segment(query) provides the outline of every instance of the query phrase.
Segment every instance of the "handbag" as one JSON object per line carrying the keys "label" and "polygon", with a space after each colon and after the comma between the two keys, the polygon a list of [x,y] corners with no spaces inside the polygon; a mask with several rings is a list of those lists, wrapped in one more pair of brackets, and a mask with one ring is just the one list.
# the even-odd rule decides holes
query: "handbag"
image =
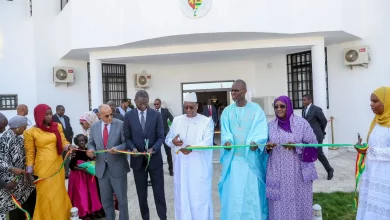
{"label": "handbag", "polygon": [[314,147],[304,147],[302,151],[303,151],[302,156],[302,161],[305,162],[315,162],[318,158],[318,149]]}
{"label": "handbag", "polygon": [[95,161],[87,161],[89,162],[85,162],[78,165],[78,167],[86,170],[86,172],[94,176],[96,175],[95,168]]}

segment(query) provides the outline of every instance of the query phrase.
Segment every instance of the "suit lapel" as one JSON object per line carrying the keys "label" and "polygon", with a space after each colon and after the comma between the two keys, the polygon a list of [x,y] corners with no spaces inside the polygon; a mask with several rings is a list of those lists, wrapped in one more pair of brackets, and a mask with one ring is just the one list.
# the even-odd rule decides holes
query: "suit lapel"
{"label": "suit lapel", "polygon": [[97,136],[98,140],[96,141],[100,142],[104,149],[103,139],[103,135],[102,130],[103,122],[101,120],[97,123],[99,123],[99,128],[98,126],[97,132],[99,132]]}
{"label": "suit lapel", "polygon": [[146,121],[145,127],[144,134],[146,134],[150,126],[152,118],[152,110],[148,108],[147,110]]}
{"label": "suit lapel", "polygon": [[314,107],[313,104],[312,104],[307,112],[306,111],[305,118],[306,118],[310,115],[313,110]]}
{"label": "suit lapel", "polygon": [[140,116],[138,112],[138,109],[136,109],[132,110],[136,112],[132,114],[134,114],[134,120],[137,122],[135,122],[141,131],[142,129],[142,127],[140,121]]}
{"label": "suit lapel", "polygon": [[107,143],[107,147],[110,146],[110,142],[112,138],[112,133],[113,135],[115,131],[113,130],[116,129],[116,125],[117,125],[115,121],[113,120],[110,126],[109,134]]}
{"label": "suit lapel", "polygon": [[[59,123],[62,125],[63,129],[64,131],[65,129],[65,127],[60,118],[56,113],[56,117]],[[66,123],[65,118],[64,119],[64,123]]]}

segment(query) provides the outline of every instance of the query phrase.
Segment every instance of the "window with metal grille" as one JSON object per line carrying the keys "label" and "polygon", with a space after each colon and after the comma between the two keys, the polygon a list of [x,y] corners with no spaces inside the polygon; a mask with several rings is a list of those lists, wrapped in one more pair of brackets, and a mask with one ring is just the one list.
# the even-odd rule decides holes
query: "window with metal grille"
{"label": "window with metal grille", "polygon": [[[102,64],[102,78],[103,94],[103,98],[104,104],[111,100],[115,102],[119,106],[122,100],[123,99],[127,98],[127,88],[126,69],[126,65],[118,64]],[[89,104],[90,110],[92,109],[91,102],[90,67],[88,62],[88,86]],[[93,108],[97,108],[99,106],[93,106]]]}
{"label": "window with metal grille", "polygon": [[15,110],[17,108],[18,104],[18,95],[14,94],[10,94],[12,95],[0,95],[0,110]]}
{"label": "window with metal grille", "polygon": [[[313,95],[313,87],[312,70],[312,66],[311,51],[306,51],[287,55],[287,74],[288,94],[293,103],[294,109],[303,109],[302,96],[305,94],[309,94]],[[325,47],[325,57],[326,79],[327,101],[327,107],[329,110],[329,101],[328,82],[327,59],[327,52]]]}

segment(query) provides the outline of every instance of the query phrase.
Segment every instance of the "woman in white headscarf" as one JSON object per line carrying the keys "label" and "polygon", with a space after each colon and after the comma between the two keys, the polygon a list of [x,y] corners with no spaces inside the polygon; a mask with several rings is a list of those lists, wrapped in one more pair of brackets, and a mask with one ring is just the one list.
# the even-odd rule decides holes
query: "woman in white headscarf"
{"label": "woman in white headscarf", "polygon": [[[11,191],[12,193],[21,204],[24,209],[29,212],[30,216],[33,216],[34,212],[36,196],[35,186],[26,181],[24,176],[25,170],[25,163],[26,159],[25,155],[23,138],[21,136],[24,132],[28,124],[28,119],[23,116],[15,116],[9,120],[8,124],[9,128],[0,138],[0,178],[7,182],[16,181],[17,185],[15,189]],[[11,195],[9,191],[4,189],[0,189],[0,219],[4,219],[5,214],[9,212],[10,219],[24,219],[25,217],[24,213],[18,209],[12,201]]]}
{"label": "woman in white headscarf", "polygon": [[90,112],[85,112],[80,118],[80,125],[82,126],[83,130],[83,134],[87,136],[89,139],[90,130],[90,126],[96,122],[100,120],[99,119],[96,114],[92,111],[88,111]]}

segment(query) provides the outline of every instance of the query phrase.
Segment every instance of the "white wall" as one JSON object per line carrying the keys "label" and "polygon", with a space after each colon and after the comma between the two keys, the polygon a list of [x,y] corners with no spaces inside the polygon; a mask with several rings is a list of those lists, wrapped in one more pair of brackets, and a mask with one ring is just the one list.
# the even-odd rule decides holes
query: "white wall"
{"label": "white wall", "polygon": [[[365,30],[364,40],[328,46],[329,89],[330,95],[330,108],[328,112],[329,116],[333,115],[335,118],[334,122],[335,128],[335,142],[340,143],[356,143],[357,139],[357,133],[360,133],[363,139],[366,138],[370,123],[374,116],[370,108],[370,96],[373,90],[381,86],[390,86],[388,51],[390,51],[390,44],[388,38],[390,35],[390,14],[387,12],[390,7],[390,1],[382,0],[376,0],[374,5],[372,1],[366,1],[365,8],[365,12],[362,18],[361,29]],[[353,70],[343,65],[343,49],[347,47],[366,45],[370,46],[371,52],[371,62],[368,68],[360,67],[354,67]]]}
{"label": "white wall", "polygon": [[[245,2],[233,0],[212,0],[211,9],[207,15],[199,19],[190,19],[183,14],[180,7],[183,1],[127,0],[85,0],[81,1],[70,1],[57,18],[58,40],[61,47],[60,52],[64,55],[69,51],[73,49],[103,47],[114,46],[161,37],[199,33],[249,32],[290,34],[332,31],[345,31],[344,19],[348,24],[348,33],[355,34],[361,34],[358,21],[354,23],[348,21],[349,17],[359,18],[361,13],[358,7],[353,7],[354,10],[344,10],[343,1],[335,0],[319,0],[315,1],[307,0],[281,0],[277,1],[261,0],[246,0]],[[362,0],[354,0],[354,5],[359,4]],[[63,30],[67,30],[67,34],[63,34]]]}
{"label": "white wall", "polygon": [[[30,108],[30,120],[32,120],[32,110],[35,105],[43,102],[53,107],[59,104],[64,105],[76,132],[81,131],[78,121],[79,116],[88,109],[87,78],[86,62],[78,61],[61,61],[56,58],[58,54],[70,50],[64,47],[78,48],[83,47],[105,46],[176,34],[234,31],[283,32],[288,33],[294,31],[325,31],[340,29],[363,36],[363,40],[328,46],[328,57],[330,104],[328,116],[335,116],[335,142],[340,143],[354,143],[358,131],[364,138],[373,115],[369,107],[369,96],[375,88],[384,85],[390,85],[388,58],[390,29],[390,0],[375,0],[344,1],[341,5],[336,0],[311,3],[307,0],[289,1],[259,1],[251,0],[245,4],[233,0],[229,3],[225,1],[214,0],[212,9],[207,16],[199,20],[192,20],[184,17],[177,3],[158,2],[149,0],[127,2],[123,0],[97,0],[71,1],[59,16],[59,1],[40,0],[34,1],[33,18],[29,16],[28,1],[0,1],[0,31],[4,41],[4,47],[0,61],[0,94],[19,94],[19,103],[27,104]],[[271,57],[255,57],[236,61],[210,60],[200,63],[128,64],[128,97],[134,97],[135,92],[133,75],[144,69],[153,75],[152,87],[148,91],[152,99],[159,97],[164,100],[176,116],[181,113],[180,82],[232,80],[239,78],[246,80],[249,87],[254,88],[255,96],[277,96],[287,93],[285,53]],[[343,49],[347,47],[366,44],[370,46],[372,60],[368,69],[357,67],[351,70],[343,65]],[[64,86],[54,87],[52,80],[52,67],[59,65],[75,67],[76,83],[69,87]],[[15,115],[15,111],[1,111],[8,117]],[[360,22],[354,21],[348,13],[354,14]],[[272,63],[272,69],[267,68],[267,63]],[[329,11],[336,12],[329,17]],[[359,17],[360,9],[365,9]],[[72,16],[69,21],[65,16]],[[162,85],[161,81],[169,81]]]}
{"label": "white wall", "polygon": [[[0,94],[18,94],[19,103],[23,103],[32,106],[36,104],[36,78],[34,60],[34,51],[33,22],[29,15],[28,4],[23,1],[16,1],[12,2],[6,1],[0,1],[0,38],[3,38],[3,50],[0,54]],[[16,111],[0,111],[9,118],[16,115]],[[30,115],[30,120],[33,119],[31,113]]]}
{"label": "white wall", "polygon": [[[180,62],[176,64],[171,63],[165,64],[127,64],[128,82],[128,96],[133,98],[137,89],[134,87],[134,74],[139,73],[143,70],[145,70],[152,75],[152,86],[147,89],[151,100],[159,98],[165,101],[167,106],[173,111],[174,116],[182,114],[182,106],[181,83],[186,82],[193,82],[216,81],[231,80],[242,79],[246,81],[248,87],[254,89],[254,96],[277,96],[286,94],[287,90],[287,83],[285,57],[284,53],[273,57],[256,57],[233,61],[229,60],[207,60],[196,62]],[[268,63],[274,63],[271,69],[266,68]]]}
{"label": "white wall", "polygon": [[[34,1],[33,15],[30,19],[28,1],[0,1],[0,32],[4,39],[4,49],[0,58],[0,94],[18,94],[19,104],[25,104],[29,106],[29,118],[33,123],[33,110],[36,105],[42,103],[48,104],[55,111],[56,105],[60,104],[64,105],[66,109],[66,113],[71,119],[72,126],[77,134],[81,129],[78,120],[84,111],[88,111],[88,98],[87,63],[82,61],[66,61],[57,59],[56,34],[56,22],[54,18],[58,15],[59,9],[59,1]],[[62,85],[55,87],[53,80],[53,66],[67,66],[75,68],[76,82],[69,87]],[[16,115],[16,111],[0,111],[9,118]]]}

